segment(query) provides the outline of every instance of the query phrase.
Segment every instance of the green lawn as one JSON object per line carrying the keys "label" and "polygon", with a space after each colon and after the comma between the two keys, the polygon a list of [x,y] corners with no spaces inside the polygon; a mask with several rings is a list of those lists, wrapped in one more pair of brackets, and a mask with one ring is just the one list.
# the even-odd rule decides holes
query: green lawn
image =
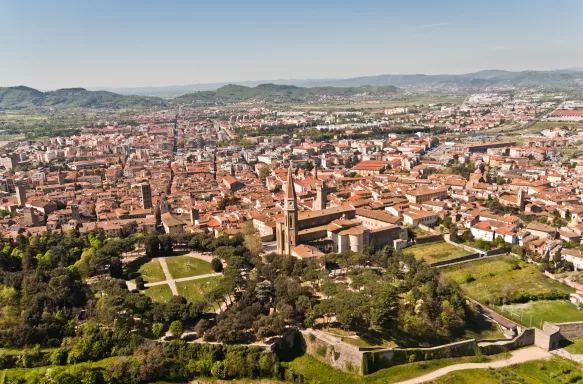
{"label": "green lawn", "polygon": [[160,302],[167,302],[171,299],[173,295],[171,290],[168,284],[161,284],[163,285],[158,285],[146,288],[142,293],[152,298],[153,301]]}
{"label": "green lawn", "polygon": [[211,290],[217,286],[222,278],[223,277],[218,276],[216,277],[212,277],[181,282],[176,283],[179,294],[184,297],[190,302],[203,300],[205,292],[207,292]]}
{"label": "green lawn", "polygon": [[[29,375],[34,373],[37,374],[41,374],[47,371],[49,369],[54,367],[50,366],[44,366],[46,367],[28,368],[21,368],[7,369],[0,372],[0,382],[12,383],[18,380],[23,380]],[[63,366],[64,369],[72,368],[75,367],[75,369],[82,368],[105,368],[115,362],[120,357],[111,357],[105,359],[94,362],[87,362],[76,364]],[[1,381],[4,375],[4,381]]]}
{"label": "green lawn", "polygon": [[414,245],[404,250],[404,252],[411,253],[418,259],[424,259],[426,262],[431,263],[439,261],[447,260],[463,256],[470,254],[463,249],[442,241],[437,242]]}
{"label": "green lawn", "polygon": [[500,306],[495,308],[499,313],[510,319],[527,326],[535,326],[540,328],[543,321],[554,322],[564,322],[583,321],[583,311],[579,310],[576,306],[566,301],[560,300],[542,300],[538,301],[533,301],[523,304],[512,304]]}
{"label": "green lawn", "polygon": [[561,340],[560,345],[563,348],[572,354],[583,354],[583,339],[576,339],[572,338],[574,339],[565,340]]}
{"label": "green lawn", "polygon": [[323,384],[327,383],[334,384],[338,383],[365,384],[389,384],[394,383],[424,375],[443,367],[456,364],[493,361],[501,359],[501,355],[474,357],[465,357],[433,360],[408,364],[387,368],[366,376],[366,377],[354,375],[342,372],[322,363],[310,355],[306,354],[286,364],[295,372],[303,374],[305,383]]}
{"label": "green lawn", "polygon": [[206,274],[213,273],[212,269],[211,264],[205,261],[188,256],[175,256],[173,257],[167,257],[166,261],[169,270],[171,274],[174,279],[196,276]]}
{"label": "green lawn", "polygon": [[554,293],[564,295],[574,292],[572,288],[559,282],[550,279],[545,276],[533,265],[519,260],[511,255],[502,257],[488,258],[444,268],[441,272],[456,281],[469,296],[485,304],[506,302],[514,300],[520,295],[525,296],[546,295]]}
{"label": "green lawn", "polygon": [[540,360],[519,364],[504,368],[496,369],[478,369],[457,371],[445,375],[431,382],[437,384],[472,384],[476,383],[485,384],[498,384],[502,383],[517,384],[521,383],[538,384],[581,383],[583,376],[583,366],[573,361],[554,356],[551,360]]}
{"label": "green lawn", "polygon": [[[146,258],[141,258],[127,264],[125,268],[127,274],[138,272],[144,280],[145,283],[151,283],[158,282],[166,280],[166,278],[159,261],[155,259],[149,260]],[[136,281],[133,278],[132,281]]]}

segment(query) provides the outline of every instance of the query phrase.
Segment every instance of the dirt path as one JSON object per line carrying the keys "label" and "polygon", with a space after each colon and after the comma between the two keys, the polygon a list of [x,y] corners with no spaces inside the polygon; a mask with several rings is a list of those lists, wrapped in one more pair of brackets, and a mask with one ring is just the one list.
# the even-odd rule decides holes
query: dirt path
{"label": "dirt path", "polygon": [[552,354],[537,347],[529,347],[512,352],[511,357],[508,359],[485,363],[467,363],[454,365],[442,368],[435,371],[419,377],[397,383],[398,384],[418,384],[433,380],[454,371],[474,369],[500,368],[529,361],[551,358]]}

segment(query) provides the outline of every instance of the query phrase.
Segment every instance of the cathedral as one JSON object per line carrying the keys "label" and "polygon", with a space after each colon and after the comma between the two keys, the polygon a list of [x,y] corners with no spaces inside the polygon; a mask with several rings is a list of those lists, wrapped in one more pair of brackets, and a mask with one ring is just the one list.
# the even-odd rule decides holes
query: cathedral
{"label": "cathedral", "polygon": [[386,245],[396,248],[401,248],[407,245],[407,229],[384,220],[389,215],[369,210],[356,209],[349,205],[344,205],[327,208],[327,194],[328,190],[326,184],[317,187],[317,196],[313,210],[300,213],[292,173],[292,168],[290,164],[286,180],[283,210],[283,217],[276,222],[276,234],[277,252],[282,255],[292,256],[301,259],[309,259],[323,256],[325,252],[342,252],[348,250],[359,252],[371,244],[380,248]]}

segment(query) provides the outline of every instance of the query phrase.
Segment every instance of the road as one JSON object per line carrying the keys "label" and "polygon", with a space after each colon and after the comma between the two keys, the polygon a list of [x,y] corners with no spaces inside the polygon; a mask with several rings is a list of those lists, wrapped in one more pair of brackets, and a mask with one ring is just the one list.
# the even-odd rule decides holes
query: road
{"label": "road", "polygon": [[511,357],[508,359],[484,363],[467,363],[448,366],[422,376],[397,383],[398,384],[418,384],[434,380],[449,373],[461,370],[476,369],[501,368],[516,364],[522,363],[534,360],[548,359],[552,356],[550,352],[546,351],[537,347],[529,347],[512,352]]}

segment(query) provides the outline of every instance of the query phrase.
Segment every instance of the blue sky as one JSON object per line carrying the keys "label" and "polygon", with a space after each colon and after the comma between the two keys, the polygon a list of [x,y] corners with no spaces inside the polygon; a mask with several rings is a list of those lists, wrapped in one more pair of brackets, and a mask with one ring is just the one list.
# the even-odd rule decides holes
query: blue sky
{"label": "blue sky", "polygon": [[583,67],[583,0],[489,0],[347,1],[342,0],[248,1],[217,0],[204,2],[195,0],[136,1],[132,0],[58,1],[0,0],[0,86],[23,85],[44,89],[78,86],[89,87],[116,87],[155,86],[248,80],[350,77],[392,73],[463,73],[485,69],[536,70]]}

